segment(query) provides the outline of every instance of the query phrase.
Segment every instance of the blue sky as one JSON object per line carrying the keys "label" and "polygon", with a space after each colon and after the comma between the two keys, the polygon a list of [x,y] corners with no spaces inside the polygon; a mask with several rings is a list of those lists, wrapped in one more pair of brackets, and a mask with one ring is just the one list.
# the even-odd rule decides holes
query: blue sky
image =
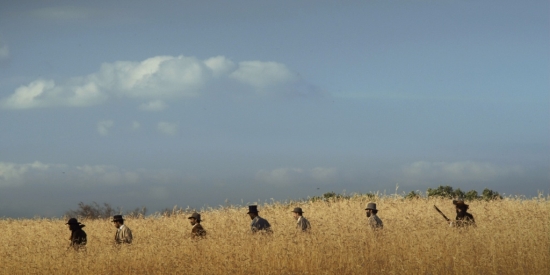
{"label": "blue sky", "polygon": [[87,3],[68,1],[22,1],[2,4],[0,19],[0,217],[60,216],[79,202],[105,202],[128,209],[146,205],[152,212],[176,205],[197,208],[230,203],[243,204],[267,200],[297,199],[329,192],[394,192],[397,185],[399,193],[446,185],[464,190],[489,188],[507,194],[537,195],[537,191],[549,192],[550,172],[550,19],[548,1],[346,1],[159,1],[98,1]]}

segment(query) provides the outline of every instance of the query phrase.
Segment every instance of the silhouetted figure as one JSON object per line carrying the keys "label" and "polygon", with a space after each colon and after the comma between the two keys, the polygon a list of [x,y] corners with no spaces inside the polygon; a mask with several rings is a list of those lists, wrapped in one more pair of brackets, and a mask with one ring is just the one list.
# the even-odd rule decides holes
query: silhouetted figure
{"label": "silhouetted figure", "polygon": [[263,232],[272,233],[271,226],[268,221],[262,218],[258,215],[257,205],[250,205],[249,208],[248,214],[252,220],[251,225],[250,223],[252,233],[261,232],[259,231]]}
{"label": "silhouetted figure", "polygon": [[206,232],[200,223],[201,221],[201,216],[200,214],[195,212],[189,217],[187,218],[189,219],[192,226],[191,234],[192,238],[202,238],[206,236]]}
{"label": "silhouetted figure", "polygon": [[70,218],[66,224],[67,224],[70,231],[71,231],[71,235],[69,240],[71,241],[70,246],[77,250],[86,245],[87,241],[87,237],[86,233],[81,229],[86,225],[79,223],[76,218]]}
{"label": "silhouetted figure", "polygon": [[453,204],[455,205],[456,211],[456,216],[455,221],[451,221],[450,225],[456,227],[463,227],[476,226],[475,221],[473,215],[467,212],[468,208],[469,210],[469,205],[465,204],[463,200],[453,200]]}

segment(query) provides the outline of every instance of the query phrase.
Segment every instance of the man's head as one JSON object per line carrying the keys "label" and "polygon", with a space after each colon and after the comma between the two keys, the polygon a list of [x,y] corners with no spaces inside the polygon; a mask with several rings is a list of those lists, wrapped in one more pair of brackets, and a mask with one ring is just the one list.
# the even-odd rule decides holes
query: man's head
{"label": "man's head", "polygon": [[460,200],[453,200],[453,204],[455,205],[457,213],[458,212],[466,212],[470,206],[464,203],[464,201]]}
{"label": "man's head", "polygon": [[371,202],[369,204],[368,202],[366,209],[365,207],[366,212],[366,216],[369,217],[374,214],[375,215],[377,214],[378,210],[376,208],[376,204]]}
{"label": "man's head", "polygon": [[455,205],[457,215],[458,214],[463,214],[468,211],[469,205],[465,204],[464,201],[460,200],[453,200],[453,204]]}
{"label": "man's head", "polygon": [[294,214],[294,218],[297,220],[301,215],[302,217],[303,212],[301,208],[297,207],[298,208],[293,208],[295,209],[291,212]]}
{"label": "man's head", "polygon": [[113,222],[115,227],[118,228],[119,228],[124,224],[124,220],[122,216],[123,215],[114,215],[113,218],[112,222]]}
{"label": "man's head", "polygon": [[201,222],[201,218],[200,214],[199,214],[195,212],[196,213],[194,213],[190,216],[188,218],[190,221],[191,225],[194,225]]}
{"label": "man's head", "polygon": [[80,224],[82,223],[78,222],[76,218],[70,218],[66,224],[67,225],[68,225],[69,230],[73,231],[78,229],[81,228]]}
{"label": "man's head", "polygon": [[249,218],[253,219],[258,216],[258,212],[259,212],[257,209],[257,205],[250,205],[249,207],[249,211],[246,213],[251,217]]}

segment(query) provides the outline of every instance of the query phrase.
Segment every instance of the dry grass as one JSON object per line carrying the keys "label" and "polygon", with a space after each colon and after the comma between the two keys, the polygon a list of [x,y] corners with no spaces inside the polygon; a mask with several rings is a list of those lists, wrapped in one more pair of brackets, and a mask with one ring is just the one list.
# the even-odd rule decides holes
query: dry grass
{"label": "dry grass", "polygon": [[89,239],[86,253],[67,250],[69,233],[64,220],[37,219],[25,220],[0,220],[0,273],[5,274],[550,274],[550,202],[547,198],[528,200],[507,199],[491,202],[472,202],[469,207],[478,224],[477,229],[459,230],[449,227],[433,208],[434,203],[450,217],[454,217],[454,208],[449,200],[406,200],[395,197],[377,198],[379,214],[385,226],[382,234],[375,236],[366,226],[366,218],[363,209],[369,198],[356,197],[349,200],[330,202],[300,203],[313,227],[312,234],[296,233],[290,210],[299,204],[286,205],[276,204],[260,206],[260,214],[271,223],[275,233],[271,236],[253,235],[249,233],[249,219],[244,208],[215,209],[203,212],[203,225],[209,234],[206,240],[194,241],[189,238],[190,226],[184,215],[169,217],[150,217],[143,219],[128,219],[125,224],[133,230],[134,244],[117,249],[112,244],[115,229],[109,220],[83,221]]}

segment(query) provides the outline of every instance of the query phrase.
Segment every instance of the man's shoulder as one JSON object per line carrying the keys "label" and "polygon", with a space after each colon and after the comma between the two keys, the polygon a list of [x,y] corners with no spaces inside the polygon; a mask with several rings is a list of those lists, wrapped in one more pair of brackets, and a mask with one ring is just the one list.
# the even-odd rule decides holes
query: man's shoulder
{"label": "man's shoulder", "polygon": [[197,230],[196,231],[200,230],[204,230],[204,229],[201,224],[196,224],[193,228],[193,230]]}

